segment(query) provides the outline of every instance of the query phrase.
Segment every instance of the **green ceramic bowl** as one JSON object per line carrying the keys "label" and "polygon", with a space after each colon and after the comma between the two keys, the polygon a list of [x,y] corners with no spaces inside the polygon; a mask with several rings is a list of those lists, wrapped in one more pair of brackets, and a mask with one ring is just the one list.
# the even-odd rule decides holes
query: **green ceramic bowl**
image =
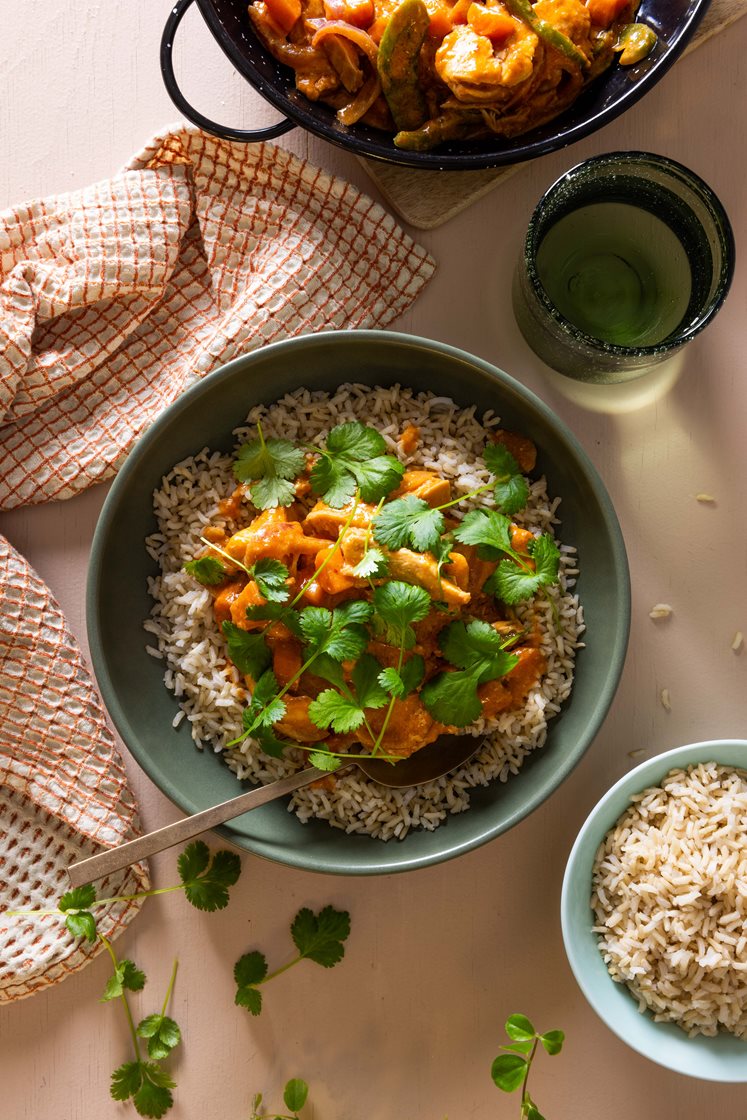
{"label": "green ceramic bowl", "polygon": [[528,434],[539,445],[538,470],[546,473],[552,494],[561,496],[562,539],[578,547],[582,572],[579,585],[588,627],[571,698],[552,725],[546,746],[526,762],[518,778],[473,792],[470,811],[454,816],[433,832],[411,832],[401,843],[345,834],[320,821],[302,826],[280,801],[240,817],[220,831],[225,838],[256,854],[301,868],[347,874],[372,874],[409,870],[457,856],[499,835],[535,809],[567,776],[584,753],[604,719],[620,677],[628,639],[630,608],[629,578],[624,545],[612,506],[597,473],[570,432],[539,399],[498,369],[459,350],[422,339],[380,331],[321,333],[274,344],[228,363],[191,388],[154,423],[127,458],[104,504],[92,546],[87,599],[88,625],[93,665],[106,706],[127,747],[156,785],[186,812],[194,812],[236,795],[243,788],[218,756],[195,748],[184,722],[177,732],[171,726],[177,702],[162,684],[162,665],[148,656],[142,623],[151,610],[145,579],[156,570],[141,542],[155,527],[150,495],[174,463],[206,446],[230,451],[232,431],[257,402],[269,403],[298,386],[329,390],[348,380],[387,386],[397,383],[452,396],[460,405],[496,410],[505,425]]}
{"label": "green ceramic bowl", "polygon": [[723,1082],[747,1082],[747,1043],[727,1033],[711,1038],[697,1036],[690,1038],[677,1025],[655,1022],[651,1014],[638,1012],[637,1003],[625,986],[612,980],[603,961],[592,926],[590,903],[593,864],[596,852],[605,835],[628,807],[632,796],[660,783],[670,770],[700,762],[715,761],[723,765],[745,767],[747,763],[747,740],[717,740],[682,746],[648,760],[629,772],[609,790],[594,808],[581,829],[568,860],[561,895],[561,918],[564,943],[570,965],[580,987],[592,1007],[610,1029],[636,1051],[673,1071],[708,1080]]}

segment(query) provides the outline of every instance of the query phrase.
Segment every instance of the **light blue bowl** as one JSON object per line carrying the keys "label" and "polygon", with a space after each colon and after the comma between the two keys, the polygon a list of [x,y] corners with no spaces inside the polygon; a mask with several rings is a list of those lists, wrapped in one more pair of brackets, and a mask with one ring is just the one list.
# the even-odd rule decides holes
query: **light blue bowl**
{"label": "light blue bowl", "polygon": [[628,807],[632,796],[660,783],[669,770],[711,760],[726,766],[747,767],[747,740],[714,740],[679,747],[642,763],[617,782],[595,806],[581,829],[568,859],[561,895],[561,924],[566,954],[575,977],[588,1002],[610,1029],[632,1048],[652,1060],[676,1072],[707,1080],[722,1082],[747,1082],[747,1042],[725,1033],[712,1038],[701,1036],[689,1037],[677,1025],[655,1022],[651,1014],[639,1012],[636,1002],[626,987],[611,978],[599,950],[597,935],[592,932],[592,912],[590,906],[593,864],[596,852],[605,835]]}

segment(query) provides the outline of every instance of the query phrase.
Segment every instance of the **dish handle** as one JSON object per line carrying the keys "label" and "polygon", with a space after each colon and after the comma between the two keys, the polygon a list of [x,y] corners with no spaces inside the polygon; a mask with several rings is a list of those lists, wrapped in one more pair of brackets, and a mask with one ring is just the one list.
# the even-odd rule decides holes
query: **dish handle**
{"label": "dish handle", "polygon": [[187,119],[203,130],[219,138],[249,143],[255,143],[273,139],[295,128],[295,123],[286,118],[273,125],[261,129],[251,130],[244,130],[218,124],[194,109],[186,99],[177,82],[174,71],[172,53],[175,35],[181,21],[194,0],[175,0],[166,22],[161,40],[160,55],[160,62],[163,79],[168,93],[174,104]]}

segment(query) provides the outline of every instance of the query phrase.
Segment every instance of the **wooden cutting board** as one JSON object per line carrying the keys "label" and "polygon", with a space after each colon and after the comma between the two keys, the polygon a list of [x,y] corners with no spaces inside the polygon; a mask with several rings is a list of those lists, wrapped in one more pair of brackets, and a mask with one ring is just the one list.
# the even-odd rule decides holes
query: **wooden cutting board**
{"label": "wooden cutting board", "polygon": [[[499,168],[474,171],[423,171],[359,158],[360,162],[392,209],[409,224],[419,229],[432,229],[446,222],[495,188],[520,169],[520,164]],[[684,54],[688,53],[730,25],[747,12],[747,0],[713,0]],[[423,189],[424,177],[427,177],[428,190]]]}

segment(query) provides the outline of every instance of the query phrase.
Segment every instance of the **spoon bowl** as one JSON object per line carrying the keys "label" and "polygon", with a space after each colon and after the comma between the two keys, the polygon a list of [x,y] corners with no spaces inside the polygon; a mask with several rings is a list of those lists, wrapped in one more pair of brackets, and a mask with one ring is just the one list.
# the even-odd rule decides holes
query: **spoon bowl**
{"label": "spoon bowl", "polygon": [[[242,814],[283,796],[326,776],[327,772],[315,767],[309,767],[290,776],[249,791],[126,843],[70,865],[68,875],[73,888],[104,877],[194,837]],[[449,773],[468,760],[481,745],[480,737],[452,734],[447,734],[401,761],[393,763],[372,757],[351,759],[340,770],[356,766],[368,777],[382,785],[394,788],[404,788],[426,783]]]}

